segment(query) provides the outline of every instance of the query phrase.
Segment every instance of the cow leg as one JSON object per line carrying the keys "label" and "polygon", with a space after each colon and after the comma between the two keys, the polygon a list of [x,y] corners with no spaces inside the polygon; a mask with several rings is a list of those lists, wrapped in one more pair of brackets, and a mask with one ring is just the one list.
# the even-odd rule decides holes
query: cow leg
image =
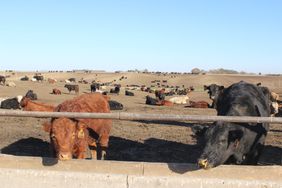
{"label": "cow leg", "polygon": [[99,150],[99,157],[101,160],[105,160],[106,158],[106,153],[108,146],[109,138],[109,134],[104,134],[102,135],[101,136],[99,142],[100,147]]}
{"label": "cow leg", "polygon": [[97,159],[97,146],[96,142],[93,142],[89,144],[91,153],[92,159]]}

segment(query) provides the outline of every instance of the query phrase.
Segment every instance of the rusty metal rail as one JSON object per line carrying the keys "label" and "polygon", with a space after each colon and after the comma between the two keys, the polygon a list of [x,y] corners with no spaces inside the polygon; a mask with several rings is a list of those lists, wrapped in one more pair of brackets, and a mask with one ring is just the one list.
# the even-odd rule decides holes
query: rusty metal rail
{"label": "rusty metal rail", "polygon": [[66,112],[36,112],[8,110],[0,111],[0,116],[13,117],[29,117],[42,118],[59,117],[78,118],[83,119],[81,118],[106,119],[129,120],[148,120],[171,121],[182,121],[205,122],[210,122],[219,121],[232,122],[255,123],[282,123],[282,118],[272,117],[262,117],[240,116],[219,116],[197,115],[188,115],[166,114],[153,114],[131,113],[122,112],[110,113],[88,113]]}

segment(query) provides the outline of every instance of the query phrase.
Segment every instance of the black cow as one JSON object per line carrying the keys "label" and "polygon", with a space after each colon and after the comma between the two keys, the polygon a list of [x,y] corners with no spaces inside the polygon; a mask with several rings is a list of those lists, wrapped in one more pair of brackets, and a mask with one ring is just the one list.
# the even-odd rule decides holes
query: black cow
{"label": "black cow", "polygon": [[165,100],[165,90],[163,89],[159,90],[156,90],[155,93],[156,98],[160,100]]}
{"label": "black cow", "polygon": [[211,107],[217,109],[217,102],[219,98],[221,93],[223,92],[224,88],[224,86],[216,85],[217,84],[212,84],[208,86],[204,85],[204,90],[208,90],[208,92],[209,96],[212,101],[212,103]]}
{"label": "black cow", "polygon": [[44,79],[45,78],[41,75],[36,75],[32,77],[38,81],[43,81]]}
{"label": "black cow", "polygon": [[92,92],[96,92],[96,90],[100,90],[100,84],[98,83],[94,83],[90,85],[91,94]]}
{"label": "black cow", "polygon": [[110,100],[108,101],[110,108],[110,110],[122,110],[123,109],[123,105],[120,103],[116,101]]}
{"label": "black cow", "polygon": [[75,91],[76,94],[80,93],[79,92],[79,86],[77,85],[67,84],[66,83],[64,87],[68,89],[69,93],[72,91]]}
{"label": "black cow", "polygon": [[2,85],[5,85],[6,80],[5,76],[0,76],[0,83],[2,83]]}
{"label": "black cow", "polygon": [[[257,164],[260,155],[262,151],[269,126],[269,123],[230,123],[218,121],[211,126],[210,127],[194,128],[194,132],[197,134],[204,133],[206,144],[204,150],[198,161],[199,166],[205,169],[215,167],[224,163],[241,164]],[[269,96],[263,92],[261,88],[251,84],[242,81],[232,85],[223,92],[218,102],[218,115],[225,116],[257,116],[266,117],[270,116]]]}
{"label": "black cow", "polygon": [[160,101],[157,99],[153,98],[148,95],[146,97],[146,102],[145,103],[149,105],[158,105],[156,104]]}
{"label": "black cow", "polygon": [[20,80],[23,81],[28,81],[29,79],[29,77],[27,76],[22,77]]}
{"label": "black cow", "polygon": [[1,102],[1,108],[4,109],[18,109],[22,108],[20,106],[20,102],[18,98],[16,97],[14,98],[12,98],[4,100]]}
{"label": "black cow", "polygon": [[69,78],[68,80],[71,82],[76,82],[76,79],[74,78]]}
{"label": "black cow", "polygon": [[134,96],[134,93],[127,90],[125,92],[126,97],[127,96]]}
{"label": "black cow", "polygon": [[37,100],[38,98],[37,99],[37,94],[32,91],[34,90],[28,90],[28,91],[25,96],[26,97],[32,100]]}
{"label": "black cow", "polygon": [[120,87],[122,86],[118,85],[117,86],[116,85],[114,89],[110,89],[110,93],[114,93],[119,94],[120,90]]}

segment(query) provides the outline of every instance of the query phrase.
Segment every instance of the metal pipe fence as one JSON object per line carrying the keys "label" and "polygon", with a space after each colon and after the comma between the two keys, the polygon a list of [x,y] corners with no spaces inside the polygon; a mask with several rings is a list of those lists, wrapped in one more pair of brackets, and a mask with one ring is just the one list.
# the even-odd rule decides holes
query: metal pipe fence
{"label": "metal pipe fence", "polygon": [[277,123],[282,124],[282,118],[278,117],[265,117],[243,116],[221,116],[199,115],[188,115],[166,114],[155,114],[133,113],[120,112],[110,113],[89,113],[67,112],[46,112],[24,111],[4,110],[0,112],[0,116],[13,117],[24,117],[47,118],[54,117],[56,118],[63,117],[83,119],[83,118],[104,119],[128,120],[148,120],[171,121],[182,121],[205,122],[212,122],[217,121],[250,123]]}

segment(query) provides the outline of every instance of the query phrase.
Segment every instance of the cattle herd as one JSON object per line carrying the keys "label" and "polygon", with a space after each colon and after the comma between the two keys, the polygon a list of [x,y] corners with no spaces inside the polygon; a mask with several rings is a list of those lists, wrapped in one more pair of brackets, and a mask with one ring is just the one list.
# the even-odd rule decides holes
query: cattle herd
{"label": "cattle herd", "polygon": [[[194,87],[161,87],[166,85],[158,84],[158,89],[150,87],[135,85],[127,85],[123,88],[121,84],[113,84],[93,82],[89,84],[89,93],[80,94],[79,85],[74,77],[64,81],[66,82],[63,89],[54,88],[50,94],[58,95],[76,93],[73,99],[67,100],[56,106],[45,103],[34,102],[40,97],[32,90],[28,90],[24,96],[18,96],[10,98],[1,98],[0,103],[1,108],[6,109],[21,109],[25,111],[64,112],[85,112],[110,113],[111,110],[121,110],[125,107],[118,101],[110,100],[110,95],[121,95],[121,89],[125,89],[124,95],[130,97],[135,96],[134,91],[144,92],[148,93],[144,100],[144,104],[149,105],[164,106],[185,105],[185,108],[214,108],[219,116],[251,116],[266,117],[273,116],[278,113],[279,105],[279,95],[271,91],[266,87],[259,84],[253,84],[242,81],[233,84],[227,87],[214,84],[203,86],[203,90],[207,92],[212,103],[203,100],[197,101],[193,101],[189,100],[189,94],[194,91]],[[198,161],[199,167],[206,169],[212,168],[222,164],[242,164],[253,165],[257,164],[264,147],[265,139],[269,130],[269,123],[230,123],[218,121],[210,125],[200,124],[192,126],[192,130],[195,136],[204,138],[205,142],[205,146]],[[67,160],[73,158],[83,159],[87,158],[100,159],[106,159],[107,149],[109,146],[109,140],[112,124],[112,120],[106,119],[85,119],[63,118],[54,118],[43,124],[44,130],[49,133],[53,154],[57,158],[61,160]],[[44,81],[44,77],[40,73],[32,78],[39,82]],[[6,80],[4,76],[0,76],[0,84],[5,85]],[[167,83],[167,81],[153,80],[151,84],[160,83]],[[51,84],[58,80],[49,78],[48,81]],[[23,81],[31,80],[26,76],[19,80]],[[79,83],[88,84],[83,78]],[[69,93],[61,92],[65,88]]]}

